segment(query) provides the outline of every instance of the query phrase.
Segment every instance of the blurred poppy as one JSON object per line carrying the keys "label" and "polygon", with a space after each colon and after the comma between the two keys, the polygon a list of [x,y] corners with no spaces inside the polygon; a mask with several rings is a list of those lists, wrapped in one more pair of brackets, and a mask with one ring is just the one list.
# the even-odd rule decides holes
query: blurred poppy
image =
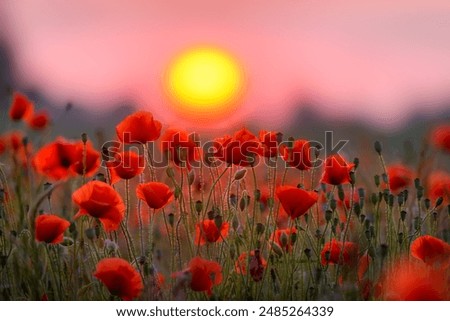
{"label": "blurred poppy", "polygon": [[66,229],[70,226],[70,222],[55,215],[49,214],[44,214],[36,217],[35,222],[35,236],[36,240],[40,242],[44,242],[54,244],[61,243],[63,240],[63,235]]}
{"label": "blurred poppy", "polygon": [[441,301],[450,299],[449,279],[447,273],[441,273],[421,262],[413,262],[405,260],[399,260],[386,274],[382,281],[382,297],[386,300],[411,301]]}
{"label": "blurred poppy", "polygon": [[86,145],[81,141],[77,141],[79,142],[73,143],[75,151],[75,158],[71,166],[71,170],[73,170],[76,174],[81,175],[84,173],[85,176],[90,177],[96,173],[100,166],[100,153],[94,149],[91,142],[87,140]]}
{"label": "blurred poppy", "polygon": [[232,137],[228,135],[215,140],[216,151],[214,156],[228,164],[232,164],[240,166],[251,166],[255,164],[257,154],[259,154],[260,144],[255,135],[246,129],[244,128],[235,133]]}
{"label": "blurred poppy", "polygon": [[296,168],[300,170],[307,170],[312,167],[312,156],[311,147],[308,141],[300,139],[292,142],[292,147],[288,147],[285,143],[280,148],[280,153],[285,162],[292,167]]}
{"label": "blurred poppy", "polygon": [[450,124],[446,125],[446,124],[434,128],[431,134],[431,141],[437,148],[445,151],[450,152]]}
{"label": "blurred poppy", "polygon": [[279,199],[282,206],[288,215],[293,219],[303,215],[317,202],[318,198],[318,194],[313,191],[307,191],[303,189],[291,186],[281,186],[276,189],[276,194]]}
{"label": "blurred poppy", "polygon": [[267,158],[276,157],[278,154],[278,149],[279,145],[281,142],[282,138],[282,134],[278,132],[261,130],[259,133],[259,140],[261,144],[261,148],[259,149],[258,150],[260,155]]}
{"label": "blurred poppy", "polygon": [[119,194],[109,185],[100,181],[91,181],[77,189],[72,195],[73,202],[79,206],[79,210],[74,218],[77,218],[83,215],[89,215],[100,220],[106,232],[117,230],[124,217],[125,210],[125,206]]}
{"label": "blurred poppy", "polygon": [[450,176],[447,172],[441,171],[436,171],[431,173],[428,177],[427,186],[427,194],[429,199],[434,202],[440,197],[443,197],[443,200],[448,203],[450,200]]}
{"label": "blurred poppy", "polygon": [[343,244],[344,243],[336,240],[337,239],[332,239],[331,241],[326,243],[323,248],[321,252],[321,261],[322,265],[332,264],[336,264],[353,266],[357,263],[358,251],[358,245],[355,243],[347,241]]}
{"label": "blurred poppy", "polygon": [[9,113],[9,117],[14,121],[25,120],[32,116],[34,108],[34,107],[33,103],[24,95],[20,93],[16,92],[15,94],[14,92],[12,103],[10,107]]}
{"label": "blurred poppy", "polygon": [[145,144],[148,142],[157,140],[159,138],[162,126],[160,122],[154,119],[152,113],[145,111],[138,111],[128,116],[121,122],[116,126],[116,132],[117,136],[122,143],[131,144],[139,143],[141,144]]}
{"label": "blurred poppy", "polygon": [[447,268],[450,264],[450,245],[442,240],[429,235],[425,235],[419,237],[412,242],[410,248],[411,254],[412,256],[421,260],[427,264],[432,266],[437,267]]}
{"label": "blurred poppy", "polygon": [[93,274],[98,279],[106,286],[111,294],[119,297],[125,300],[132,300],[140,296],[144,287],[142,280],[138,271],[129,263],[125,260],[120,258],[106,258],[99,261]]}
{"label": "blurred poppy", "polygon": [[235,270],[238,274],[247,275],[247,266],[251,267],[249,271],[251,278],[256,282],[261,281],[264,274],[264,271],[267,265],[266,261],[261,255],[259,250],[251,250],[250,253],[250,258],[248,258],[248,252],[244,252],[240,254],[240,255],[235,263]]}
{"label": "blurred poppy", "polygon": [[140,174],[144,171],[145,165],[144,157],[132,151],[126,151],[114,154],[114,160],[105,163],[111,175],[111,184],[115,184],[121,179],[130,179]]}
{"label": "blurred poppy", "polygon": [[38,173],[47,177],[53,180],[57,180],[66,179],[74,173],[71,169],[76,159],[76,150],[74,144],[71,143],[60,137],[54,141],[42,147],[34,156],[32,162],[35,169]]}
{"label": "blurred poppy", "polygon": [[50,118],[48,114],[45,110],[40,110],[35,113],[30,117],[27,119],[27,123],[30,128],[36,130],[42,130],[46,128],[49,124],[50,122]]}
{"label": "blurred poppy", "polygon": [[194,240],[195,245],[203,245],[207,243],[222,242],[223,238],[227,237],[229,230],[229,223],[225,222],[221,223],[220,228],[218,227],[216,222],[214,219],[210,220],[211,219],[206,219],[196,224],[195,229],[196,234],[195,235],[195,242]]}
{"label": "blurred poppy", "polygon": [[360,259],[358,261],[358,267],[357,272],[358,276],[358,280],[360,280],[360,281],[367,277],[367,273],[369,269],[369,267],[372,263],[372,259],[368,253],[367,253],[363,255],[362,255]]}
{"label": "blurred poppy", "polygon": [[146,202],[149,207],[155,209],[159,209],[165,206],[172,201],[174,197],[173,193],[167,185],[163,183],[157,182],[150,182],[148,183],[143,183],[138,185],[136,189],[136,193],[138,198]]}
{"label": "blurred poppy", "polygon": [[199,148],[196,143],[193,139],[186,131],[173,128],[168,128],[161,137],[161,149],[168,157],[172,161],[178,166],[183,167],[187,167],[189,170],[192,166],[194,161],[199,160]]}
{"label": "blurred poppy", "polygon": [[413,171],[409,168],[401,164],[395,164],[387,167],[387,172],[388,176],[389,186],[392,192],[396,193],[402,190],[411,185],[414,179],[414,175]]}
{"label": "blurred poppy", "polygon": [[326,183],[332,185],[338,185],[346,183],[351,183],[350,172],[353,168],[355,164],[348,164],[342,156],[337,154],[331,156],[326,159],[324,172],[322,176],[321,182]]}
{"label": "blurred poppy", "polygon": [[295,227],[291,227],[293,228],[277,229],[275,230],[270,237],[269,240],[273,240],[273,242],[286,252],[290,252],[292,249],[293,244],[294,244],[292,236],[293,234],[297,234],[297,230]]}
{"label": "blurred poppy", "polygon": [[191,279],[190,286],[193,291],[201,292],[206,291],[208,295],[212,295],[212,287],[215,285],[219,285],[222,281],[222,268],[217,262],[211,261],[206,260],[196,256],[189,262],[189,266],[187,270],[191,275]]}

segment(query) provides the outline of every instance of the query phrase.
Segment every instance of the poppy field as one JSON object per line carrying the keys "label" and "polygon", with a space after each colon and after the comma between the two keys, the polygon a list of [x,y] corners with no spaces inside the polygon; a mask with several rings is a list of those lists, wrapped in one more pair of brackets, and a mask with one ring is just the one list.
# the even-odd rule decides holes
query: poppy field
{"label": "poppy field", "polygon": [[116,136],[100,142],[81,132],[78,139],[69,139],[51,132],[51,118],[44,110],[35,108],[33,102],[21,92],[11,94],[7,117],[1,119],[0,136],[0,300],[383,300],[450,300],[450,272],[449,218],[450,214],[450,172],[432,160],[438,155],[447,165],[450,158],[450,124],[436,125],[426,136],[416,166],[386,160],[386,147],[374,138],[367,150],[351,156],[343,149],[326,156],[323,147],[305,137],[290,137],[290,133],[260,129],[257,133],[245,128],[205,141],[198,133],[168,126],[155,119],[150,111],[136,111],[115,124]]}

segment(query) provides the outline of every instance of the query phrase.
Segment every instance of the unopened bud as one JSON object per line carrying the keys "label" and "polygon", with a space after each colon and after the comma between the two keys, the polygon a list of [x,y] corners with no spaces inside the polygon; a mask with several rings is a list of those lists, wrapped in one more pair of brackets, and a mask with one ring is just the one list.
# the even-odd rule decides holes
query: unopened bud
{"label": "unopened bud", "polygon": [[435,207],[439,207],[443,202],[443,197],[441,196],[436,200]]}
{"label": "unopened bud", "polygon": [[95,239],[96,235],[94,228],[88,228],[85,230],[85,234],[88,239],[92,241],[93,240]]}
{"label": "unopened bud", "polygon": [[355,171],[358,167],[360,162],[359,158],[355,157],[353,161],[354,165],[354,166]]}
{"label": "unopened bud", "polygon": [[187,176],[188,180],[188,184],[189,186],[193,184],[195,179],[195,174],[194,170],[193,170],[189,171],[189,172]]}
{"label": "unopened bud", "polygon": [[376,193],[372,193],[371,196],[371,201],[373,205],[376,205],[378,202],[378,195]]}
{"label": "unopened bud", "polygon": [[355,171],[354,173],[354,171],[350,171],[349,175],[350,177],[350,181],[351,185],[355,185],[356,181]]}
{"label": "unopened bud", "polygon": [[405,210],[402,210],[400,213],[400,217],[403,222],[405,221],[407,213]]}
{"label": "unopened bud", "polygon": [[430,199],[426,198],[425,200],[424,198],[424,204],[426,209],[428,210],[430,208],[431,204],[431,203]]}
{"label": "unopened bud", "polygon": [[374,178],[375,185],[378,187],[380,186],[380,177],[379,175],[375,175]]}
{"label": "unopened bud", "polygon": [[325,218],[328,223],[331,219],[333,214],[334,213],[330,210],[326,210],[325,213]]}
{"label": "unopened bud", "polygon": [[423,186],[419,186],[417,189],[417,199],[419,200],[423,197],[424,193],[424,189]]}
{"label": "unopened bud", "polygon": [[198,214],[200,214],[203,209],[203,204],[201,200],[197,200],[195,204],[195,209]]}
{"label": "unopened bud", "polygon": [[338,185],[338,197],[340,201],[344,201],[345,197],[345,195],[344,190],[342,185]]}
{"label": "unopened bud", "polygon": [[258,189],[257,188],[254,192],[254,196],[256,201],[260,201],[261,195],[261,191]]}
{"label": "unopened bud", "polygon": [[304,251],[304,253],[308,260],[311,258],[311,249],[309,248],[305,248]]}
{"label": "unopened bud", "polygon": [[280,236],[280,244],[281,244],[283,248],[287,246],[288,244],[288,235],[283,231]]}
{"label": "unopened bud", "polygon": [[246,176],[247,171],[244,167],[244,169],[241,169],[237,171],[236,172],[234,176],[234,180],[237,181],[238,181],[242,179]]}
{"label": "unopened bud", "polygon": [[375,141],[374,146],[375,151],[380,155],[381,155],[382,149],[382,145],[380,141]]}
{"label": "unopened bud", "polygon": [[265,230],[265,228],[264,224],[260,223],[257,223],[256,226],[256,233],[259,235],[263,234]]}
{"label": "unopened bud", "polygon": [[86,144],[88,140],[88,137],[86,133],[82,133],[81,135],[81,139],[84,145],[85,144]]}
{"label": "unopened bud", "polygon": [[173,213],[169,213],[167,216],[168,220],[170,226],[173,227],[174,225],[175,217]]}
{"label": "unopened bud", "polygon": [[174,176],[174,171],[172,167],[168,167],[166,170],[166,173],[169,178],[173,178]]}
{"label": "unopened bud", "polygon": [[295,243],[297,240],[297,233],[293,232],[295,233],[291,233],[290,235],[291,245],[295,244]]}
{"label": "unopened bud", "polygon": [[420,179],[419,178],[415,178],[414,181],[414,185],[417,190],[420,186]]}
{"label": "unopened bud", "polygon": [[223,223],[223,219],[222,216],[218,215],[214,217],[214,221],[216,226],[220,231],[221,228]]}
{"label": "unopened bud", "polygon": [[333,212],[336,208],[336,201],[335,199],[331,199],[330,202],[330,207]]}
{"label": "unopened bud", "polygon": [[283,252],[281,248],[276,242],[272,242],[272,248],[275,254],[279,255],[277,256],[282,256],[283,254]]}

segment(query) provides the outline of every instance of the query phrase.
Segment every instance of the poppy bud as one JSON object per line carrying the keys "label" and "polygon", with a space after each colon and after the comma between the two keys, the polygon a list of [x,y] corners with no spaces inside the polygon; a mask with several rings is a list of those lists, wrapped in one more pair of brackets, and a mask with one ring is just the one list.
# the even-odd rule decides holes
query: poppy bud
{"label": "poppy bud", "polygon": [[389,196],[390,194],[389,189],[384,189],[383,192],[382,196],[385,202],[388,203],[389,201]]}
{"label": "poppy bud", "polygon": [[420,217],[416,216],[415,218],[414,216],[414,223],[413,221],[414,228],[415,230],[419,230],[420,228]]}
{"label": "poppy bud", "polygon": [[358,188],[358,194],[359,198],[364,198],[365,196],[365,192],[364,188]]}
{"label": "poppy bud", "polygon": [[408,198],[409,193],[408,190],[404,190],[403,193],[405,203],[406,202]]}
{"label": "poppy bud", "polygon": [[237,217],[238,216],[234,216],[232,223],[232,226],[234,230],[237,230],[239,226],[239,221]]}
{"label": "poppy bud", "polygon": [[88,140],[88,137],[86,133],[82,133],[81,135],[81,139],[84,145],[85,144],[86,144]]}
{"label": "poppy bud", "polygon": [[375,175],[374,177],[374,181],[376,186],[379,187],[380,183],[380,177],[379,175]]}
{"label": "poppy bud", "polygon": [[353,162],[354,164],[354,169],[356,170],[358,168],[359,164],[360,163],[359,158],[355,157]]}
{"label": "poppy bud", "polygon": [[394,196],[393,194],[389,194],[388,199],[388,203],[389,207],[390,207],[392,208],[394,204]]}
{"label": "poppy bud", "polygon": [[[281,248],[276,242],[272,242],[272,248],[275,254],[279,255],[277,256],[282,256],[283,254],[283,252]],[[287,239],[287,236],[286,237]]]}
{"label": "poppy bud", "polygon": [[280,236],[280,243],[283,248],[287,246],[288,242],[288,235],[283,231]]}
{"label": "poppy bud", "polygon": [[316,229],[315,233],[315,237],[318,239],[320,239],[322,237],[322,233],[320,229]]}
{"label": "poppy bud", "polygon": [[400,217],[403,222],[405,221],[407,213],[405,210],[402,210],[400,213]]}
{"label": "poppy bud", "polygon": [[354,211],[357,216],[359,216],[361,213],[361,209],[359,203],[355,203],[354,206]]}
{"label": "poppy bud", "polygon": [[370,227],[371,221],[368,219],[367,218],[364,222],[364,225],[366,229],[369,229]]}
{"label": "poppy bud", "polygon": [[188,180],[188,184],[189,186],[193,184],[195,179],[195,174],[194,170],[193,170],[189,171],[189,172],[187,176]]}
{"label": "poppy bud", "polygon": [[375,151],[380,155],[381,155],[382,149],[382,145],[380,141],[375,141],[374,146]]}
{"label": "poppy bud", "polygon": [[195,209],[198,215],[199,214],[200,214],[203,209],[203,204],[201,200],[197,200],[195,204]]}
{"label": "poppy bud", "polygon": [[309,248],[305,248],[304,251],[304,253],[308,260],[311,258],[311,249]]}
{"label": "poppy bud", "polygon": [[375,255],[375,250],[373,246],[374,245],[370,245],[368,249],[368,253],[371,258],[374,259],[375,259],[376,253]]}
{"label": "poppy bud", "polygon": [[169,178],[173,178],[174,176],[174,171],[172,167],[168,167],[166,170],[166,173]]}
{"label": "poppy bud", "polygon": [[257,188],[254,192],[254,196],[256,201],[260,201],[261,195],[261,191],[258,189]]}
{"label": "poppy bud", "polygon": [[235,207],[237,203],[237,197],[233,192],[229,197],[231,205]]}
{"label": "poppy bud", "polygon": [[403,239],[404,235],[402,232],[399,232],[398,235],[398,243],[401,245],[403,243]]}
{"label": "poppy bud", "polygon": [[327,187],[326,183],[321,182],[320,184],[322,192],[324,192],[325,193],[327,189]]}
{"label": "poppy bud", "polygon": [[177,201],[180,197],[182,192],[180,187],[178,186],[176,186],[174,192],[174,196],[176,200],[177,198]]}
{"label": "poppy bud", "polygon": [[366,217],[364,214],[361,214],[360,217],[360,222],[363,223],[365,221]]}
{"label": "poppy bud", "polygon": [[383,260],[387,255],[388,253],[388,245],[386,244],[381,244],[380,247],[380,255]]}
{"label": "poppy bud", "polygon": [[355,185],[356,181],[355,172],[353,171],[351,171],[349,172],[350,180],[351,185]]}
{"label": "poppy bud", "polygon": [[404,199],[403,192],[399,194],[397,199],[398,201],[398,205],[401,206],[404,204]]}
{"label": "poppy bud", "polygon": [[436,200],[435,207],[439,207],[443,202],[443,197],[441,196]]}
{"label": "poppy bud", "polygon": [[417,190],[420,186],[420,179],[419,178],[415,178],[414,181],[414,185]]}
{"label": "poppy bud", "polygon": [[331,253],[328,249],[324,254],[325,260],[327,263],[327,265],[330,260],[331,256]]}
{"label": "poppy bud", "polygon": [[260,235],[264,233],[265,229],[265,228],[264,224],[260,223],[257,223],[256,227],[256,231],[258,235]]}
{"label": "poppy bud", "polygon": [[330,207],[333,212],[336,208],[336,201],[335,199],[331,199],[330,202]]}
{"label": "poppy bud", "polygon": [[365,235],[367,240],[370,241],[371,237],[371,235],[370,230],[365,230]]}
{"label": "poppy bud", "polygon": [[297,239],[297,233],[291,233],[290,236],[291,241],[291,245],[295,244],[295,243]]}
{"label": "poppy bud", "polygon": [[423,186],[419,186],[417,189],[417,199],[419,200],[423,197],[424,193],[424,189]]}
{"label": "poppy bud", "polygon": [[215,216],[214,220],[216,227],[220,230],[222,226],[223,222],[223,220],[222,216],[218,215],[216,216]]}
{"label": "poppy bud", "polygon": [[382,174],[382,179],[385,184],[388,184],[388,175],[385,173]]}
{"label": "poppy bud", "polygon": [[376,193],[372,193],[371,198],[372,204],[375,205],[376,205],[378,201],[378,197]]}
{"label": "poppy bud", "polygon": [[249,205],[250,201],[250,196],[248,195],[243,195],[240,200],[239,206],[241,211],[245,211],[243,210]]}
{"label": "poppy bud", "polygon": [[247,171],[244,167],[243,169],[241,169],[237,171],[236,172],[234,176],[234,180],[237,181],[241,180],[242,179],[246,176]]}
{"label": "poppy bud", "polygon": [[342,185],[338,185],[338,196],[340,201],[344,201],[345,197],[345,195],[344,190]]}
{"label": "poppy bud", "polygon": [[88,239],[92,241],[93,240],[95,239],[96,235],[95,230],[92,228],[88,228],[85,230],[85,234]]}
{"label": "poppy bud", "polygon": [[213,220],[215,216],[215,214],[213,210],[211,210],[207,212],[207,215],[209,220]]}
{"label": "poppy bud", "polygon": [[433,212],[432,214],[433,216],[433,220],[436,221],[437,221],[438,215],[438,213],[437,212]]}
{"label": "poppy bud", "polygon": [[274,206],[274,201],[273,197],[269,197],[267,200],[267,205],[270,209],[271,208]]}
{"label": "poppy bud", "polygon": [[168,216],[168,221],[170,226],[173,227],[174,225],[174,215],[173,213],[169,213]]}
{"label": "poppy bud", "polygon": [[369,230],[372,238],[376,237],[375,236],[375,229],[374,225],[370,225]]}
{"label": "poppy bud", "polygon": [[425,200],[424,198],[424,204],[426,209],[428,210],[430,207],[431,203],[430,199],[426,198]]}

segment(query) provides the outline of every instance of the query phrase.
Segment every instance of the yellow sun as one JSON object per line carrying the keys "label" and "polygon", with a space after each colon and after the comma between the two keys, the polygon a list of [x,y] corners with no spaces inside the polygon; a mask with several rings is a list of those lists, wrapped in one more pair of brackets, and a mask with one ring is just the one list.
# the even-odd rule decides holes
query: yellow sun
{"label": "yellow sun", "polygon": [[170,64],[165,75],[165,87],[167,94],[172,106],[180,113],[189,118],[194,118],[200,120],[212,120],[221,117],[232,112],[237,106],[242,97],[244,85],[244,76],[243,71],[236,59],[228,53],[217,48],[204,46],[192,48],[179,54]]}

